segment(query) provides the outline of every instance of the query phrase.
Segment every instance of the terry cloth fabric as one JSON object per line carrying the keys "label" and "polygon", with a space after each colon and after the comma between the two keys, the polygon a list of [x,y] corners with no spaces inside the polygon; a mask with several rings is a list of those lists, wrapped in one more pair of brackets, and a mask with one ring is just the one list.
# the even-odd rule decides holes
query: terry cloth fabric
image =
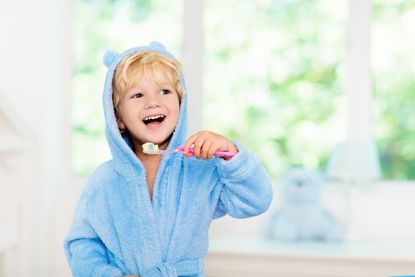
{"label": "terry cloth fabric", "polygon": [[[133,152],[131,141],[127,135],[121,135],[117,125],[112,102],[112,81],[115,69],[123,58],[139,51],[155,51],[169,57],[173,57],[160,43],[154,42],[149,45],[130,49],[120,54],[109,52],[104,61],[108,67],[103,98],[106,127],[106,135],[113,158],[99,166],[90,177],[79,200],[70,229],[65,239],[64,246],[66,256],[74,276],[120,276],[130,274],[137,274],[142,277],[204,276],[203,259],[208,249],[208,229],[212,219],[228,214],[236,219],[254,216],[263,212],[269,207],[272,197],[272,192],[270,179],[254,155],[235,142],[239,152],[229,161],[218,158],[207,160],[185,157],[180,153],[163,156],[155,182],[152,201],[150,198],[143,165]],[[181,103],[179,120],[167,150],[184,144],[186,140],[187,117],[186,104],[186,92]],[[181,85],[185,91],[185,82],[181,77]]]}

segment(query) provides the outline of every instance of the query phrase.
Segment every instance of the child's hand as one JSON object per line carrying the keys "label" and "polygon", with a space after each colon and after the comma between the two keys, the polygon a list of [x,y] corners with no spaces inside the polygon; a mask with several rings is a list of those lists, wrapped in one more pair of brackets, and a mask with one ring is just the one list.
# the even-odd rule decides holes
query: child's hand
{"label": "child's hand", "polygon": [[[194,156],[199,159],[201,158],[205,159],[209,159],[213,157],[216,151],[229,151],[234,154],[238,153],[238,150],[234,144],[230,142],[227,138],[218,134],[208,131],[201,131],[191,136],[187,141],[184,146],[184,153],[186,157]],[[193,154],[187,150],[193,145]],[[232,159],[231,158],[223,158],[227,160]]]}

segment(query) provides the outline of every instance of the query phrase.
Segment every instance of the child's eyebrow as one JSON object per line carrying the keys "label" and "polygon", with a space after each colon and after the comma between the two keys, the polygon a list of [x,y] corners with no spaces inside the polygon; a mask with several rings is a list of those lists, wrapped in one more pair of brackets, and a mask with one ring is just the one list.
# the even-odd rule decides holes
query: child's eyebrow
{"label": "child's eyebrow", "polygon": [[167,85],[165,86],[160,87],[163,89],[167,89],[165,88],[173,90],[175,88],[172,86]]}
{"label": "child's eyebrow", "polygon": [[157,84],[160,86],[169,86],[173,87],[173,85],[169,82],[161,82]]}

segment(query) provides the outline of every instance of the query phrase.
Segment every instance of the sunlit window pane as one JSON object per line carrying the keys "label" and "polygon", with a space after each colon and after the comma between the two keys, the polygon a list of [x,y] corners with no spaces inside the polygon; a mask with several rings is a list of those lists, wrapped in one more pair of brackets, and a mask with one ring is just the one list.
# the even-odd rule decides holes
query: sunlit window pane
{"label": "sunlit window pane", "polygon": [[347,0],[328,0],[244,1],[232,0],[226,1],[206,0],[205,32],[206,51],[205,64],[205,105],[204,122],[206,127],[240,141],[259,155],[271,174],[275,176],[289,166],[300,165],[315,168],[324,168],[331,147],[344,138],[345,127],[344,114],[344,95],[339,76],[341,71],[340,66],[344,56],[347,12]]}
{"label": "sunlit window pane", "polygon": [[134,46],[146,44],[153,40],[161,41],[177,54],[179,52],[182,34],[181,20],[182,16],[182,5],[180,0],[159,1],[107,0],[100,1],[88,0],[80,0],[76,2],[74,13],[74,67],[72,113],[72,173],[79,175],[87,175],[100,163],[110,158],[110,154],[104,134],[104,124],[102,110],[102,92],[105,75],[105,67],[102,62],[102,57],[106,50],[112,50],[121,51]]}
{"label": "sunlit window pane", "polygon": [[372,28],[372,57],[374,73],[375,103],[375,109],[376,113],[375,124],[376,141],[378,142],[384,177],[388,179],[415,179],[415,149],[414,145],[415,123],[415,38],[414,34],[415,18],[415,1],[407,1],[373,0],[374,16]]}

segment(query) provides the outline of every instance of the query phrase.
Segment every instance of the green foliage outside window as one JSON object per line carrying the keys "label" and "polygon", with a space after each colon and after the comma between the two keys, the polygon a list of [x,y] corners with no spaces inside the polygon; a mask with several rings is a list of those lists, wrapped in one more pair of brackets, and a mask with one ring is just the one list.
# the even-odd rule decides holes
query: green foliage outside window
{"label": "green foliage outside window", "polygon": [[415,123],[415,38],[414,34],[415,18],[415,1],[399,1],[373,0],[374,12],[372,31],[372,55],[374,74],[375,106],[375,137],[379,148],[383,174],[386,179],[415,179],[415,149],[414,145]]}
{"label": "green foliage outside window", "polygon": [[[345,137],[345,100],[342,82],[346,34],[347,0],[289,0],[229,1],[205,0],[204,127],[239,141],[259,156],[272,176],[277,177],[287,167],[298,165],[324,170],[331,147]],[[78,0],[75,7],[74,54],[72,167],[74,174],[87,175],[101,162],[110,157],[105,137],[101,98],[105,69],[101,62],[104,51],[108,49],[120,50],[154,40],[164,41],[175,53],[179,53],[182,27],[182,1]],[[411,142],[415,129],[415,82],[413,77],[415,72],[415,40],[411,29],[415,24],[415,1],[405,1],[373,0],[374,13],[372,28],[372,56],[374,75],[375,138],[379,148],[384,178],[392,179],[415,179],[415,149]]]}
{"label": "green foliage outside window", "polygon": [[207,1],[206,20],[206,59],[205,123],[208,128],[216,130],[240,141],[260,157],[272,176],[276,177],[285,169],[291,166],[300,165],[324,170],[331,146],[343,138],[344,132],[344,99],[339,76],[341,72],[341,63],[344,52],[347,5],[346,1],[287,1],[231,1]]}

